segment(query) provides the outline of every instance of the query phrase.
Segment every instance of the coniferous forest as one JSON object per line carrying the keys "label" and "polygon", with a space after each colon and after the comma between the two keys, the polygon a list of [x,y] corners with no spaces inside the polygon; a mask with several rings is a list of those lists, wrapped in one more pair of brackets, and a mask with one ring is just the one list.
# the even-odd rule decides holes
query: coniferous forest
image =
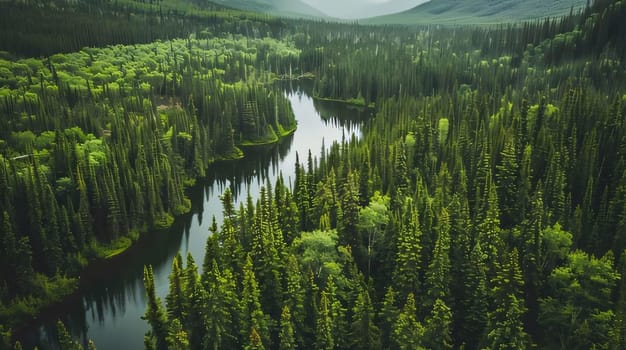
{"label": "coniferous forest", "polygon": [[[598,0],[564,17],[490,26],[372,26],[316,20],[289,19],[231,9],[203,1],[2,1],[0,12],[0,349],[22,349],[12,332],[76,291],[82,271],[92,263],[115,259],[141,238],[149,239],[192,208],[188,191],[214,163],[245,158],[244,149],[279,142],[297,128],[291,105],[278,81],[311,84],[313,97],[372,109],[374,115],[362,124],[362,136],[327,145],[319,158],[302,155],[294,165],[296,179],[265,183],[257,199],[237,207],[230,189],[221,194],[223,222],[212,226],[203,262],[180,254],[172,261],[167,296],[162,300],[157,296],[153,268],[145,265],[147,349],[626,349],[626,2]],[[58,345],[62,350],[83,348],[59,320]]]}

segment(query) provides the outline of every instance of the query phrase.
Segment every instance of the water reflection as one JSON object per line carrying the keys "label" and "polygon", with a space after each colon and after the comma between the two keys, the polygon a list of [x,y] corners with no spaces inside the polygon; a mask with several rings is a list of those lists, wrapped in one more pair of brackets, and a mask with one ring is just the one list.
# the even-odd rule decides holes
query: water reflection
{"label": "water reflection", "polygon": [[299,126],[293,135],[283,138],[278,144],[244,149],[246,159],[216,163],[209,169],[207,177],[188,190],[192,205],[190,213],[177,217],[170,230],[149,233],[123,255],[112,261],[92,265],[82,276],[78,293],[62,304],[54,307],[44,314],[38,324],[20,333],[18,337],[26,349],[32,349],[35,345],[42,349],[57,349],[55,323],[58,318],[64,321],[72,335],[86,344],[87,339],[92,339],[99,350],[120,349],[143,349],[143,335],[148,329],[148,324],[140,318],[145,311],[146,298],[142,279],[144,265],[149,264],[153,266],[157,294],[163,299],[167,293],[168,279],[173,258],[179,251],[184,255],[191,253],[198,266],[202,265],[206,240],[213,217],[221,224],[222,207],[219,197],[227,187],[234,193],[237,208],[250,194],[255,201],[262,186],[269,182],[274,183],[281,175],[287,184],[293,182],[296,154],[305,162],[310,149],[313,157],[318,158],[324,144],[329,147],[333,142],[359,136],[361,122],[370,115],[367,109],[351,108],[332,102],[314,101],[303,91],[287,86],[285,92],[290,100]]}

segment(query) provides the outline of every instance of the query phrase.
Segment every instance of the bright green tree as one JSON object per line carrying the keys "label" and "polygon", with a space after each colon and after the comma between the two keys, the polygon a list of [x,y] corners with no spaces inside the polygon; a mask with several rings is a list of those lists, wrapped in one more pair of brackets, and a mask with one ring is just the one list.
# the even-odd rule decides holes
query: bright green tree
{"label": "bright green tree", "polygon": [[614,271],[612,255],[608,254],[599,259],[580,251],[576,251],[570,254],[565,265],[554,269],[547,280],[547,296],[540,300],[539,323],[546,335],[550,335],[552,347],[558,344],[567,348],[579,347],[583,348],[606,347],[610,344],[613,331],[615,314],[611,295],[619,278],[619,274]]}

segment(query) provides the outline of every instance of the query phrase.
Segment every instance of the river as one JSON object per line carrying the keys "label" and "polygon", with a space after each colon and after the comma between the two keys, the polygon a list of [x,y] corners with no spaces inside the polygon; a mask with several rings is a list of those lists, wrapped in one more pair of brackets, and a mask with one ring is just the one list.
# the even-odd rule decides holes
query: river
{"label": "river", "polygon": [[192,201],[191,213],[176,218],[173,226],[169,230],[147,234],[121,256],[113,260],[92,265],[82,275],[78,292],[63,303],[45,312],[38,323],[18,335],[24,349],[57,349],[55,325],[57,319],[63,320],[73,337],[86,345],[88,339],[93,340],[98,350],[143,349],[143,337],[150,327],[141,317],[146,310],[146,300],[143,282],[143,266],[149,264],[153,266],[157,293],[163,301],[168,291],[168,278],[173,258],[180,251],[185,257],[189,251],[198,265],[202,266],[205,244],[213,216],[221,223],[222,208],[219,196],[229,186],[235,195],[236,209],[249,193],[255,199],[259,197],[260,188],[268,179],[273,184],[281,173],[287,185],[293,182],[297,153],[301,163],[305,163],[310,149],[313,157],[319,158],[323,145],[327,147],[343,138],[360,137],[360,122],[368,117],[369,111],[331,102],[315,101],[303,90],[287,88],[285,92],[291,103],[298,125],[294,134],[284,138],[277,144],[244,149],[245,159],[220,162],[211,166],[207,176],[187,191]]}

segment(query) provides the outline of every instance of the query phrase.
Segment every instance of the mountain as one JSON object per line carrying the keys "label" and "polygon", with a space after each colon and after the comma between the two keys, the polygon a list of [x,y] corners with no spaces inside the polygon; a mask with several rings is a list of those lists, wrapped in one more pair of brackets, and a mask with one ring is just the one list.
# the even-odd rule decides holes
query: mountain
{"label": "mountain", "polygon": [[400,12],[414,7],[429,0],[339,0],[302,0],[302,1],[332,17],[346,19],[354,19],[378,16]]}
{"label": "mountain", "polygon": [[211,0],[215,3],[238,9],[264,13],[269,13],[273,15],[296,17],[327,17],[324,13],[300,0]]}
{"label": "mountain", "polygon": [[372,18],[361,21],[362,23],[377,24],[489,24],[533,19],[547,17],[561,16],[569,13],[572,8],[577,9],[586,6],[587,0],[463,0],[432,0],[416,7],[400,13]]}

